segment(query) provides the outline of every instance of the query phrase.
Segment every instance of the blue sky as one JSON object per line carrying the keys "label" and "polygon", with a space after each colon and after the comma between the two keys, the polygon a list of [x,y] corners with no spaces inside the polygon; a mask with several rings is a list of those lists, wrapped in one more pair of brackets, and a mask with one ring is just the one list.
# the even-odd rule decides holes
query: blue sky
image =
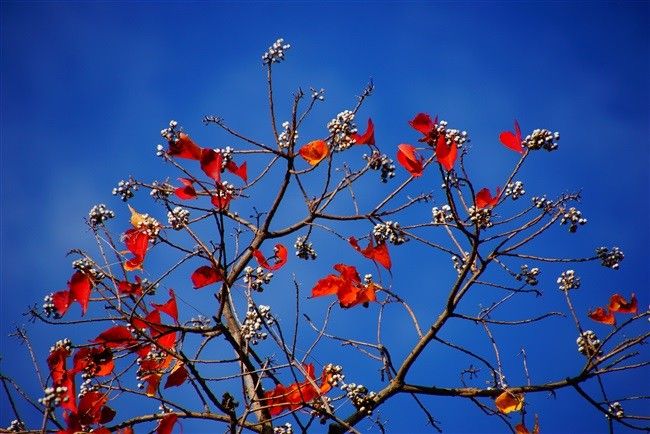
{"label": "blue sky", "polygon": [[[327,98],[301,134],[301,139],[317,138],[329,118],[354,103],[354,97],[371,77],[377,90],[360,114],[376,121],[378,145],[390,154],[398,143],[416,141],[406,122],[418,111],[435,113],[471,134],[473,146],[469,167],[477,184],[496,186],[517,158],[497,144],[497,135],[518,117],[524,131],[547,127],[561,132],[560,152],[536,156],[523,174],[529,196],[581,190],[584,201],[579,206],[590,223],[570,237],[563,227],[537,246],[541,251],[587,256],[599,245],[620,245],[627,257],[618,273],[595,266],[577,268],[584,280],[575,302],[582,312],[603,303],[612,292],[638,293],[641,306],[648,306],[648,216],[649,112],[648,3],[422,3],[306,3],[158,3],[2,2],[1,145],[1,195],[2,371],[16,375],[35,396],[40,393],[30,379],[33,371],[13,340],[6,337],[14,325],[27,322],[21,313],[47,293],[62,288],[70,274],[68,250],[75,247],[91,248],[94,243],[82,220],[92,205],[104,201],[124,218],[126,207],[109,193],[118,180],[134,175],[145,181],[177,176],[154,157],[160,129],[176,118],[200,144],[218,146],[234,143],[215,128],[200,125],[204,114],[218,114],[250,135],[270,142],[261,54],[278,36],[294,45],[276,74],[278,109],[286,113],[292,90],[325,87]],[[575,332],[568,321],[558,320],[503,336],[510,352],[541,339],[551,350],[531,349],[535,379],[557,379],[578,369],[581,361],[574,349]],[[410,300],[427,300],[425,292],[442,287],[451,268],[447,258],[421,251],[396,250],[393,288]],[[561,391],[555,401],[544,396],[531,397],[531,412],[540,413],[543,432],[601,432],[606,428],[601,416],[569,391]],[[496,421],[479,422],[482,413],[463,401],[427,399],[446,432],[503,432]],[[441,382],[456,376],[468,364],[457,355],[438,348],[431,351],[414,371],[414,380]],[[389,421],[389,432],[428,432],[409,400],[398,399],[394,407],[380,414]],[[545,272],[543,303],[527,300],[517,307],[539,311],[548,306],[563,308],[553,280],[560,270],[549,267]],[[338,258],[340,245],[324,246],[317,270],[294,269],[308,286]],[[447,337],[482,347],[486,342],[478,326],[455,325]],[[608,385],[622,394],[645,392],[637,387],[649,381],[647,373],[642,379],[623,374]],[[350,352],[341,352],[349,358],[348,375],[370,385],[379,383]],[[341,328],[371,322],[376,312],[339,312]],[[43,349],[59,337],[56,330],[32,331]],[[387,333],[407,333],[404,319],[397,315]],[[413,192],[425,191],[438,182],[428,177]],[[189,302],[200,303],[201,298],[186,288]],[[7,426],[9,416],[3,407],[0,423]],[[398,416],[408,409],[413,416],[402,422]],[[314,301],[310,309],[322,309],[327,302]],[[420,216],[430,212],[428,204],[418,210]],[[467,311],[476,313],[479,299]],[[606,326],[593,325],[603,334]],[[186,431],[201,430],[189,424]]]}

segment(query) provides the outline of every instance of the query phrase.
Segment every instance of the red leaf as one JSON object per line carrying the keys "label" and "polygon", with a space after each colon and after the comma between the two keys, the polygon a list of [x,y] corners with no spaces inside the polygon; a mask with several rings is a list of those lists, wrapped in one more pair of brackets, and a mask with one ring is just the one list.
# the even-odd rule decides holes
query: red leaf
{"label": "red leaf", "polygon": [[131,283],[127,281],[118,281],[118,289],[119,293],[124,294],[130,295],[141,296],[142,292],[141,278],[138,276],[135,277],[136,283]]}
{"label": "red leaf", "polygon": [[193,186],[193,181],[189,179],[185,178],[179,178],[179,179],[183,185],[182,187],[179,187],[174,190],[174,194],[178,197],[183,200],[195,199],[197,196],[196,190]]}
{"label": "red leaf", "polygon": [[409,121],[409,124],[416,130],[420,132],[425,135],[429,135],[434,129],[435,123],[428,114],[424,113],[418,113],[413,120]]}
{"label": "red leaf", "polygon": [[84,371],[94,377],[106,376],[113,372],[114,367],[113,354],[109,348],[103,347],[85,347],[78,350],[73,359],[73,367],[72,372],[78,373]]}
{"label": "red leaf", "polygon": [[102,409],[109,399],[106,395],[96,391],[88,391],[80,397],[77,412],[76,412],[78,420],[81,425],[91,425],[99,423],[102,418]]}
{"label": "red leaf", "polygon": [[623,313],[636,313],[638,309],[638,302],[635,294],[634,293],[631,295],[631,299],[629,303],[621,295],[617,294],[612,295],[610,299],[609,308],[612,312]]}
{"label": "red leaf", "polygon": [[70,298],[79,302],[82,311],[82,315],[84,315],[87,309],[90,297],[92,286],[92,282],[89,276],[77,270],[72,276],[70,281],[67,283],[70,291]]}
{"label": "red leaf", "polygon": [[179,136],[177,141],[169,141],[169,147],[168,154],[176,157],[196,160],[200,160],[201,156],[201,148],[185,133],[181,132]]}
{"label": "red leaf", "polygon": [[129,229],[124,234],[124,242],[127,248],[134,256],[134,257],[125,262],[125,269],[128,271],[132,271],[136,269],[140,269],[144,260],[149,243],[149,237],[145,230],[137,229]]}
{"label": "red leaf", "polygon": [[170,298],[166,303],[162,304],[158,304],[152,303],[152,306],[157,310],[165,313],[171,317],[178,324],[178,311],[175,294],[173,289],[169,289],[169,294]]}
{"label": "red leaf", "polygon": [[499,139],[503,145],[510,149],[520,153],[524,152],[522,144],[522,137],[520,128],[517,120],[515,118],[514,125],[514,133],[509,131],[500,132]]}
{"label": "red leaf", "polygon": [[368,258],[378,263],[388,270],[390,270],[391,266],[391,260],[388,249],[386,243],[380,243],[375,247],[373,244],[372,240],[370,240],[368,245],[365,249],[361,249],[355,237],[349,237],[348,241],[352,246],[356,250],[361,253],[364,257]]}
{"label": "red leaf", "polygon": [[491,208],[497,205],[500,197],[500,189],[501,188],[497,187],[496,192],[496,196],[492,197],[490,190],[486,188],[481,189],[476,195],[475,200],[477,208],[482,209],[487,207]]}
{"label": "red leaf", "polygon": [[423,157],[419,156],[416,152],[415,147],[409,144],[399,144],[397,154],[397,159],[400,164],[414,177],[421,177],[423,170]]}
{"label": "red leaf", "polygon": [[246,183],[248,182],[247,173],[247,163],[245,162],[240,166],[237,165],[234,161],[230,160],[226,165],[226,170],[227,170],[240,178]]}
{"label": "red leaf", "polygon": [[170,434],[178,418],[177,414],[172,413],[164,416],[160,421],[156,428],[156,434]]}
{"label": "red leaf", "polygon": [[66,361],[70,353],[65,347],[57,347],[48,355],[47,362],[48,366],[53,383],[58,384],[64,379],[66,372]]}
{"label": "red leaf", "polygon": [[212,149],[207,148],[203,149],[200,160],[201,168],[207,176],[211,178],[218,183],[222,182],[221,181],[221,177],[223,166],[223,157],[221,153],[217,152]]}
{"label": "red leaf", "polygon": [[614,315],[610,310],[600,307],[599,307],[594,310],[588,313],[588,317],[595,321],[605,324],[611,325],[615,325],[616,321]]}
{"label": "red leaf", "polygon": [[452,170],[456,160],[457,156],[457,146],[453,141],[450,147],[447,145],[445,136],[440,135],[437,142],[436,149],[436,156],[440,164],[448,171]]}
{"label": "red leaf", "polygon": [[52,303],[53,303],[57,313],[62,317],[64,316],[73,300],[68,290],[64,290],[54,293],[52,296]]}
{"label": "red leaf", "polygon": [[188,377],[188,372],[184,365],[184,364],[177,362],[174,368],[169,375],[165,383],[164,388],[174,387],[182,385]]}
{"label": "red leaf", "polygon": [[324,278],[319,280],[316,284],[312,289],[312,297],[320,297],[318,296],[337,294],[341,286],[345,285],[345,281],[340,277],[333,275],[329,275]]}
{"label": "red leaf", "polygon": [[210,266],[201,266],[192,273],[191,278],[193,285],[194,289],[202,288],[203,287],[223,280],[223,276],[219,271],[214,268]]}
{"label": "red leaf", "polygon": [[316,297],[325,295],[336,294],[342,308],[349,308],[361,303],[365,305],[369,302],[377,300],[375,292],[377,288],[374,284],[362,285],[359,274],[355,267],[342,264],[337,264],[333,267],[340,273],[341,276],[329,275],[318,281],[312,289],[312,297]]}
{"label": "red leaf", "polygon": [[131,323],[133,327],[139,330],[145,330],[152,327],[152,325],[156,325],[161,323],[161,318],[159,310],[153,310],[143,319],[136,317],[132,317]]}
{"label": "red leaf", "polygon": [[357,134],[352,135],[354,140],[356,144],[360,145],[363,144],[371,145],[375,145],[374,128],[374,124],[371,118],[368,119],[367,129],[365,133],[361,135]]}
{"label": "red leaf", "polygon": [[274,257],[277,261],[272,265],[270,265],[260,250],[254,250],[253,255],[259,264],[261,266],[266,269],[270,271],[274,271],[279,269],[284,266],[287,261],[288,253],[287,249],[283,245],[278,243],[274,248],[275,252]]}
{"label": "red leaf", "polygon": [[124,326],[115,326],[103,332],[96,338],[92,342],[105,345],[106,347],[115,348],[122,348],[130,346],[134,344],[135,340],[130,331]]}

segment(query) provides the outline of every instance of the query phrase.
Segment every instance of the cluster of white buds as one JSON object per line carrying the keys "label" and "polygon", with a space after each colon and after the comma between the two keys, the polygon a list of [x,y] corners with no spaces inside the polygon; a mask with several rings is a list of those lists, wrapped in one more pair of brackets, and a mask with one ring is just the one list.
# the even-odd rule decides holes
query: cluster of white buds
{"label": "cluster of white buds", "polygon": [[491,218],[492,216],[492,208],[478,208],[473,206],[468,209],[470,221],[477,224],[479,228],[484,229],[492,226]]}
{"label": "cluster of white buds", "polygon": [[195,327],[202,330],[205,330],[211,327],[211,319],[202,315],[198,315],[197,317],[193,317],[188,321],[187,325]]}
{"label": "cluster of white buds", "polygon": [[587,223],[587,219],[582,216],[581,212],[574,207],[572,207],[563,214],[561,221],[561,225],[569,224],[569,231],[574,234],[577,230],[578,225],[583,225]]}
{"label": "cluster of white buds", "polygon": [[322,394],[321,396],[315,399],[310,403],[310,407],[312,408],[310,413],[313,418],[319,418],[319,422],[324,425],[327,421],[328,409],[331,409],[331,398]]}
{"label": "cluster of white buds", "polygon": [[372,412],[375,402],[375,392],[369,392],[365,386],[360,384],[358,385],[354,383],[341,385],[341,389],[345,391],[348,398],[357,410],[369,416]]}
{"label": "cluster of white buds", "polygon": [[258,342],[267,338],[267,333],[261,331],[264,323],[269,327],[276,321],[272,315],[270,306],[264,305],[259,305],[256,310],[252,304],[249,303],[245,321],[242,325],[242,334],[245,340],[253,344],[257,344]]}
{"label": "cluster of white buds", "polygon": [[26,431],[26,428],[23,422],[19,420],[16,419],[11,421],[10,425],[6,428],[6,431],[11,432],[22,432]]}
{"label": "cluster of white buds", "polygon": [[394,161],[387,156],[386,154],[382,154],[378,151],[374,150],[371,155],[363,154],[363,159],[368,162],[368,167],[373,170],[379,170],[381,174],[381,181],[386,184],[390,178],[391,180],[395,175],[396,166],[394,165]]}
{"label": "cluster of white buds", "polygon": [[622,405],[618,401],[610,404],[608,409],[608,413],[606,417],[609,418],[613,417],[617,419],[620,419],[624,417],[624,411]]}
{"label": "cluster of white buds", "polygon": [[535,129],[532,133],[525,137],[521,144],[531,150],[538,150],[543,148],[548,151],[555,151],[558,147],[557,141],[561,138],[559,132],[552,132],[547,129]]}
{"label": "cluster of white buds", "polygon": [[149,237],[153,241],[158,235],[161,229],[161,225],[156,219],[152,217],[147,214],[141,214],[140,217],[137,228],[139,230],[143,230]]}
{"label": "cluster of white buds", "polygon": [[315,100],[324,101],[325,97],[325,90],[326,89],[322,88],[318,90],[314,88],[310,88],[311,92],[311,98]]}
{"label": "cluster of white buds", "polygon": [[259,266],[255,268],[247,266],[244,271],[243,281],[249,288],[258,292],[264,292],[263,284],[269,284],[274,274],[271,272],[266,272],[265,269]]}
{"label": "cluster of white buds", "polygon": [[541,273],[540,269],[536,267],[530,269],[527,264],[523,264],[525,265],[521,265],[520,273],[516,275],[516,280],[520,281],[525,280],[526,284],[532,286],[536,286],[539,282],[538,277]]}
{"label": "cluster of white buds", "polygon": [[574,270],[568,270],[561,273],[557,280],[558,285],[560,290],[564,291],[568,291],[572,289],[578,289],[580,286],[580,278],[575,274]]}
{"label": "cluster of white buds", "polygon": [[447,146],[451,146],[452,143],[455,143],[458,148],[462,148],[463,144],[469,141],[469,137],[466,131],[463,131],[455,129],[447,129],[448,122],[444,120],[440,120],[438,124],[435,125],[435,129],[438,133],[438,136],[443,135],[445,136]]}
{"label": "cluster of white buds", "polygon": [[324,367],[325,375],[327,381],[331,387],[336,387],[340,384],[343,384],[343,380],[345,379],[345,375],[343,374],[343,370],[342,366],[329,363]]}
{"label": "cluster of white buds", "polygon": [[92,384],[92,378],[88,376],[83,376],[83,373],[82,375],[84,379],[84,380],[80,385],[78,397],[80,397],[84,395],[89,392],[97,390],[96,386]]}
{"label": "cluster of white buds", "polygon": [[[278,139],[279,146],[284,149],[288,149],[292,142],[291,135],[292,137],[291,126],[290,122],[286,121],[282,123],[283,131],[279,134]],[[296,143],[299,137],[297,129],[296,131],[293,131],[293,143]]]}
{"label": "cluster of white buds", "polygon": [[189,218],[190,214],[189,210],[183,208],[178,206],[172,210],[168,212],[167,216],[169,225],[175,230],[180,230],[184,227],[189,223]]}
{"label": "cluster of white buds", "polygon": [[264,64],[278,63],[284,60],[285,56],[285,51],[291,48],[290,44],[285,44],[283,38],[279,38],[274,42],[262,56],[262,60]]}
{"label": "cluster of white buds", "polygon": [[273,432],[275,434],[293,434],[294,432],[291,424],[287,422],[283,425],[279,427],[274,427]]}
{"label": "cluster of white buds", "polygon": [[60,319],[61,315],[57,311],[53,301],[53,292],[44,297],[42,306],[44,314],[47,318],[52,317],[55,319]]}
{"label": "cluster of white buds", "polygon": [[93,227],[102,224],[106,221],[115,217],[115,212],[107,208],[105,204],[99,204],[94,206],[93,206],[89,212],[89,218],[88,223]]}
{"label": "cluster of white buds", "polygon": [[317,258],[317,254],[314,248],[312,242],[308,241],[306,236],[298,236],[294,244],[295,251],[296,257],[306,260],[310,260],[308,259],[314,260]]}
{"label": "cluster of white buds", "polygon": [[[178,127],[178,122],[174,120],[170,120],[168,128],[165,128],[160,131],[161,136],[167,140],[169,144],[176,143],[179,139],[179,135],[181,131],[181,127]],[[162,157],[166,155],[166,151],[162,145],[158,144],[157,149],[156,156]]]}
{"label": "cluster of white buds", "polygon": [[69,356],[72,346],[72,341],[68,338],[64,338],[64,339],[56,341],[54,345],[50,347],[50,353],[52,353],[58,350],[63,348]]}
{"label": "cluster of white buds", "polygon": [[52,408],[59,405],[63,402],[66,402],[70,399],[67,395],[68,388],[65,386],[59,386],[55,387],[49,387],[45,388],[43,397],[38,399],[38,402],[45,406],[45,407]]}
{"label": "cluster of white buds", "polygon": [[614,247],[610,250],[606,247],[601,247],[596,249],[596,256],[600,259],[603,266],[617,270],[620,264],[624,258],[624,254],[618,247]]}
{"label": "cluster of white buds", "polygon": [[217,148],[213,149],[215,152],[221,154],[222,161],[222,165],[221,170],[223,173],[226,169],[227,164],[233,159],[233,154],[234,150],[231,146],[227,146],[224,148]]}
{"label": "cluster of white buds", "polygon": [[143,361],[154,361],[153,366],[158,365],[166,358],[166,354],[156,348],[155,345],[152,345],[147,355],[142,358],[138,357],[136,360],[136,364],[138,365],[138,369],[136,372],[136,380],[138,380],[137,388],[142,389],[146,386],[142,381],[152,374],[158,373],[158,371],[154,371],[146,369],[144,369],[140,366]]}
{"label": "cluster of white buds", "polygon": [[444,190],[448,187],[446,186],[453,187],[460,187],[460,181],[455,171],[449,171],[451,172],[447,172],[444,176],[443,183],[441,183],[441,189]]}
{"label": "cluster of white buds", "polygon": [[373,284],[373,278],[372,274],[369,273],[364,275],[364,283],[366,286],[371,284],[372,282]]}
{"label": "cluster of white buds", "polygon": [[532,196],[532,201],[535,207],[539,209],[542,209],[546,211],[550,211],[553,207],[553,203],[552,201],[547,199],[546,196],[538,197],[539,196],[534,196],[533,198]]}
{"label": "cluster of white buds", "polygon": [[150,192],[150,196],[156,200],[160,199],[164,199],[170,196],[174,190],[174,187],[168,183],[155,181],[152,184]]}
{"label": "cluster of white buds", "polygon": [[[454,268],[458,274],[461,274],[463,270],[469,261],[470,257],[469,252],[463,252],[463,256],[462,260],[458,255],[453,255],[451,258]],[[472,263],[470,269],[474,273],[478,271],[475,263]]]}
{"label": "cluster of white buds", "polygon": [[590,357],[601,354],[600,348],[601,342],[596,336],[592,330],[586,330],[576,339],[576,343],[578,347],[578,351],[585,356]]}
{"label": "cluster of white buds", "polygon": [[432,220],[433,224],[440,225],[448,223],[453,222],[454,218],[449,205],[445,204],[441,208],[435,207],[432,208]]}
{"label": "cluster of white buds", "polygon": [[222,198],[234,197],[236,190],[234,184],[230,183],[227,181],[222,181],[220,186],[218,187],[216,191],[215,196]]}
{"label": "cluster of white buds", "polygon": [[516,181],[514,182],[508,183],[504,191],[505,196],[510,196],[514,201],[521,197],[526,193],[524,187],[523,183],[520,181]]}
{"label": "cluster of white buds", "polygon": [[341,112],[327,124],[327,127],[331,136],[331,140],[330,143],[335,151],[343,151],[355,144],[355,141],[353,135],[357,133],[357,128],[354,122],[355,115],[352,111],[346,110]]}
{"label": "cluster of white buds", "polygon": [[112,189],[112,195],[119,196],[124,203],[134,196],[134,193],[138,188],[137,184],[131,179],[127,180],[120,180],[115,188]]}
{"label": "cluster of white buds", "polygon": [[408,239],[405,235],[398,222],[387,221],[385,222],[376,224],[373,229],[373,234],[377,242],[390,242],[391,244],[398,245],[402,244],[408,241]]}
{"label": "cluster of white buds", "polygon": [[90,259],[86,257],[82,257],[72,262],[73,269],[80,271],[88,275],[95,281],[99,281],[105,278],[105,273],[95,268],[95,263]]}

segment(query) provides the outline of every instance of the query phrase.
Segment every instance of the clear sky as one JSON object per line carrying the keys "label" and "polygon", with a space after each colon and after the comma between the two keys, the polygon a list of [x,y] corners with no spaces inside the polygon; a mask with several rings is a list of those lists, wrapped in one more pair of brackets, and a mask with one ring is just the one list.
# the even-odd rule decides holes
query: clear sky
{"label": "clear sky", "polygon": [[[581,210],[590,222],[572,237],[558,229],[539,249],[567,255],[590,255],[598,245],[621,246],[627,257],[618,272],[593,266],[582,269],[583,285],[575,300],[580,313],[603,303],[612,292],[638,293],[642,309],[649,302],[648,230],[649,149],[649,7],[647,2],[440,2],[229,3],[19,2],[1,3],[1,264],[2,371],[18,378],[35,397],[39,395],[28,360],[9,334],[15,325],[27,322],[21,314],[31,304],[40,303],[44,294],[62,288],[70,274],[68,249],[93,246],[83,219],[92,205],[104,201],[124,218],[126,207],[109,193],[118,180],[134,175],[146,181],[174,175],[154,157],[160,129],[175,118],[203,145],[221,146],[231,143],[213,127],[202,127],[200,120],[204,114],[217,114],[251,134],[270,142],[261,54],[278,36],[293,44],[286,61],[277,68],[278,99],[288,102],[295,88],[324,87],[328,98],[300,139],[316,138],[333,115],[349,106],[371,76],[377,90],[360,114],[376,121],[378,146],[392,155],[397,144],[417,140],[406,122],[421,110],[436,114],[470,133],[474,149],[470,167],[478,184],[496,186],[517,158],[498,144],[498,134],[518,118],[525,132],[538,127],[561,131],[560,152],[537,157],[523,175],[529,196],[582,190]],[[575,350],[575,332],[568,321],[556,320],[502,337],[513,361],[519,348],[542,340],[546,345],[529,353],[534,380],[559,379],[580,369],[582,360]],[[606,430],[602,416],[566,389],[554,399],[544,396],[531,397],[531,412],[540,413],[543,433],[592,433]],[[435,272],[452,268],[446,258],[412,254],[396,252],[393,288],[409,300],[438,287]],[[463,400],[426,399],[447,432],[504,432],[496,420],[483,421],[481,412]],[[414,372],[414,380],[439,384],[457,377],[468,361],[444,350],[434,349]],[[391,433],[428,432],[423,420],[407,399],[398,399],[393,407],[381,412]],[[640,378],[621,374],[608,385],[619,395],[648,392],[648,374]],[[559,269],[548,269],[541,285],[547,290],[539,307],[564,308],[554,282]],[[320,246],[323,258],[318,270],[301,275],[307,285],[329,271],[328,255],[334,260],[340,246]],[[480,327],[465,325],[453,329],[447,337],[484,346]],[[362,328],[366,318],[372,325],[372,312],[340,312],[340,324]],[[46,349],[61,336],[54,330],[32,329],[44,361]],[[345,367],[351,380],[379,386],[378,380],[359,364]],[[522,382],[520,365],[513,365],[512,383]],[[8,425],[10,417],[3,402],[0,426]],[[406,327],[396,322],[394,334],[405,333]],[[528,309],[536,301],[526,300],[519,308]],[[594,330],[605,334],[607,326],[593,325]],[[327,302],[312,301],[321,311]],[[466,307],[471,314],[478,310],[478,304]],[[185,432],[202,431],[188,424]],[[432,179],[419,190],[432,189]],[[428,204],[418,212],[431,212]]]}

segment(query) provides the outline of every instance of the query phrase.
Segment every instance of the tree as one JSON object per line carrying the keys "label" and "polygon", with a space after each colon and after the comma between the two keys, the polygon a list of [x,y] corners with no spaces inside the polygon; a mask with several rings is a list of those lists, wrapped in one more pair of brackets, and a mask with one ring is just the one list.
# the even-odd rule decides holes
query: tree
{"label": "tree", "polygon": [[[245,147],[241,149],[200,147],[175,120],[160,132],[167,143],[156,151],[179,181],[144,181],[134,178],[121,181],[112,193],[127,203],[137,190],[148,190],[153,201],[146,210],[129,205],[130,221],[113,233],[108,222],[117,215],[101,203],[91,209],[87,222],[97,241],[96,254],[74,249],[73,271],[66,289],[47,295],[42,309],[30,309],[31,316],[42,324],[87,326],[89,342],[57,341],[50,351],[42,375],[25,329],[16,333],[27,345],[45,393],[34,407],[42,413],[42,427],[26,427],[16,401],[25,397],[17,381],[3,375],[4,390],[15,415],[12,430],[120,432],[125,433],[155,429],[158,434],[171,433],[182,419],[224,425],[227,432],[310,432],[322,422],[331,433],[358,432],[357,425],[366,419],[375,430],[384,431],[380,410],[399,396],[407,396],[434,430],[442,431],[426,396],[460,397],[476,405],[487,416],[499,418],[512,433],[539,432],[538,418],[526,397],[570,387],[605,416],[611,432],[616,425],[645,431],[647,417],[628,413],[622,408],[646,398],[632,395],[610,400],[605,380],[617,374],[634,375],[648,366],[639,347],[649,336],[640,326],[650,313],[639,311],[636,294],[620,291],[588,313],[572,307],[581,281],[571,264],[594,262],[616,271],[624,256],[619,248],[598,247],[592,255],[576,258],[528,253],[526,249],[561,225],[573,234],[587,221],[574,205],[580,198],[579,193],[534,197],[529,205],[520,205],[526,192],[519,177],[525,162],[540,153],[558,150],[559,133],[539,128],[524,136],[516,120],[512,131],[501,132],[499,152],[518,152],[519,160],[495,189],[474,184],[465,163],[470,159],[470,136],[435,116],[416,113],[403,133],[418,145],[403,143],[383,154],[376,142],[373,122],[369,117],[364,130],[358,129],[359,112],[375,88],[370,81],[352,109],[336,114],[321,137],[303,141],[297,135],[324,96],[324,90],[294,93],[289,121],[277,125],[272,72],[290,47],[280,38],[264,54],[273,145],[244,135],[217,116],[204,116],[203,123],[221,128]],[[534,382],[542,375],[529,371],[526,349],[509,358],[494,328],[507,330],[499,335],[514,335],[532,325],[558,319],[574,323],[582,364],[567,367],[564,378]],[[430,250],[432,261],[452,260],[453,276],[436,276],[435,280],[414,269],[411,277],[392,273],[395,253],[415,248]],[[433,378],[413,382],[413,372],[434,345],[460,354],[467,364],[458,368],[459,379]],[[564,267],[555,283],[566,305],[533,315],[535,300],[551,290],[541,277],[542,267]],[[190,287],[213,294],[208,317],[179,309]],[[479,325],[491,352],[487,353],[464,342],[452,323]],[[396,325],[399,314],[408,319],[409,351],[394,351],[401,343],[386,340],[383,330]],[[355,314],[367,321],[370,313],[377,319],[359,330],[339,330],[332,317]],[[317,261],[316,247],[335,250],[340,258],[354,253],[354,261]],[[344,375],[346,365],[362,356],[367,377],[357,379]],[[130,402],[154,402],[159,410],[135,415]],[[415,279],[421,288],[410,292],[393,289],[402,278]],[[438,176],[442,189],[414,194]],[[516,319],[503,319],[501,312],[513,305]],[[184,286],[171,289],[167,282],[181,275]],[[356,353],[356,359],[333,349],[340,345]],[[292,318],[275,314],[289,305]],[[363,149],[363,164],[350,161]],[[300,264],[292,277],[288,272],[291,263]],[[377,198],[376,182],[387,185]],[[429,209],[427,204],[435,199],[443,204]],[[297,276],[301,269],[309,270],[308,278]],[[167,223],[156,217],[166,211]],[[311,318],[315,308],[322,318]]]}

